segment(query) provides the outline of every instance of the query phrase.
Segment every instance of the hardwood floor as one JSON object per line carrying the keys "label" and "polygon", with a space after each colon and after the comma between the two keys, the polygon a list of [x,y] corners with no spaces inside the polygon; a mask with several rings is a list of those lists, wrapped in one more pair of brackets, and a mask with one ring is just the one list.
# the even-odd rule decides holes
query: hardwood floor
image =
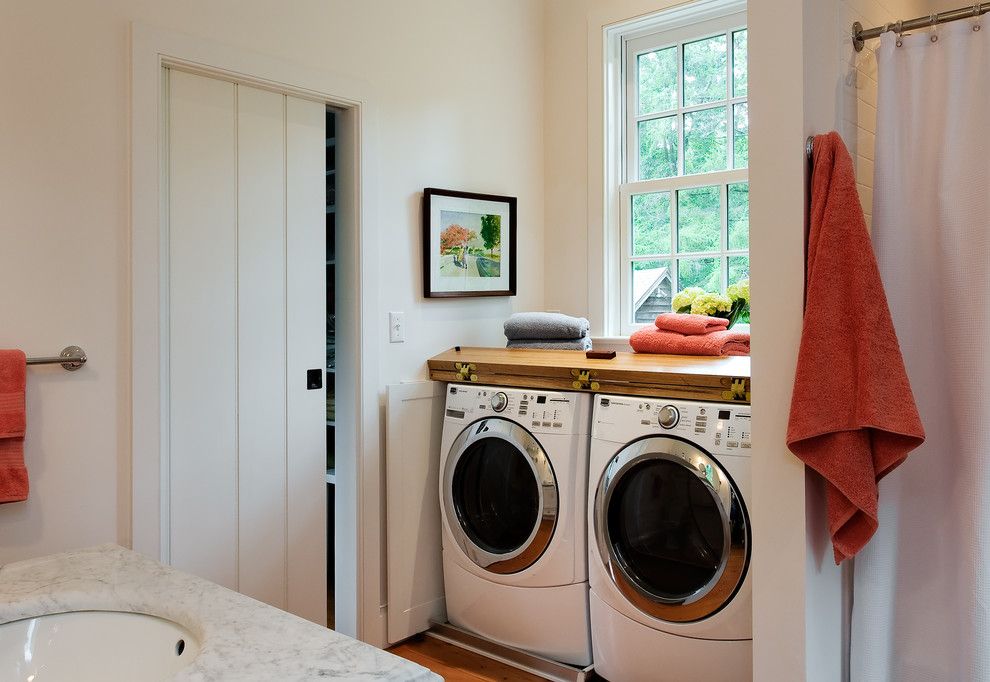
{"label": "hardwood floor", "polygon": [[426,636],[420,635],[388,649],[390,652],[419,664],[442,676],[448,682],[546,682],[542,678],[439,640]]}

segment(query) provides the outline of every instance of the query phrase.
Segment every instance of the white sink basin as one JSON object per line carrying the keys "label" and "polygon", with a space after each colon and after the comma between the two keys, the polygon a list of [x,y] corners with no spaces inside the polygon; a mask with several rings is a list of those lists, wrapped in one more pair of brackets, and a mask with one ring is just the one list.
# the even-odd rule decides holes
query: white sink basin
{"label": "white sink basin", "polygon": [[167,680],[193,661],[199,652],[199,644],[189,631],[176,623],[150,615],[121,612],[77,611],[30,618],[0,625],[0,680],[7,682],[146,682]]}

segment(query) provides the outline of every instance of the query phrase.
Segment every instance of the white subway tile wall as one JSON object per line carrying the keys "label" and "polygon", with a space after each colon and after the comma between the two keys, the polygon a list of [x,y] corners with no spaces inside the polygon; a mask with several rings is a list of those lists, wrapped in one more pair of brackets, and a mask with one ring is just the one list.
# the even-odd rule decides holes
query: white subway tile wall
{"label": "white subway tile wall", "polygon": [[872,224],[874,156],[877,115],[877,64],[874,52],[878,45],[878,40],[867,41],[866,47],[858,53],[852,48],[851,25],[858,20],[866,28],[929,14],[930,8],[925,0],[840,0],[837,13],[840,40],[839,51],[840,68],[843,75],[841,102],[842,119],[840,131],[854,160],[859,193],[869,230]]}

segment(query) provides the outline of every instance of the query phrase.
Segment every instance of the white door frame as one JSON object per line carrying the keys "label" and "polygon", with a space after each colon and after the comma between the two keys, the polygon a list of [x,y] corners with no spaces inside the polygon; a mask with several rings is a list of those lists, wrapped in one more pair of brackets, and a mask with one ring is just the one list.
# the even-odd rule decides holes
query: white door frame
{"label": "white door frame", "polygon": [[356,171],[353,181],[339,186],[344,222],[354,226],[353,238],[338,246],[338,261],[353,264],[338,273],[354,296],[342,300],[336,315],[354,322],[351,338],[337,338],[343,354],[355,360],[353,372],[337,374],[337,393],[352,399],[338,401],[338,415],[343,405],[354,405],[352,419],[338,419],[338,444],[357,455],[352,458],[338,456],[335,539],[339,555],[352,558],[351,563],[336,562],[336,629],[382,647],[385,643],[384,596],[382,592],[383,559],[381,529],[381,466],[377,358],[363,349],[374,348],[378,335],[378,240],[373,177],[376,155],[372,85],[358,79],[294,64],[249,51],[136,23],[131,26],[131,411],[132,425],[130,525],[133,549],[168,563],[169,511],[168,506],[169,466],[167,379],[168,312],[166,182],[163,160],[163,65],[322,102],[343,110],[338,122],[354,143],[338,150],[338,163],[352,163]]}

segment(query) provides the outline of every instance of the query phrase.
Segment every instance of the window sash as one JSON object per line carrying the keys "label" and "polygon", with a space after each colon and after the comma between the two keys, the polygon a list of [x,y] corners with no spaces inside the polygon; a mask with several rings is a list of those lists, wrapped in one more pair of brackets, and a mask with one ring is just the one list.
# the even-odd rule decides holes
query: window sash
{"label": "window sash", "polygon": [[[679,290],[679,261],[686,259],[715,258],[719,259],[721,290],[725,291],[728,285],[728,258],[735,256],[749,256],[749,249],[728,249],[728,187],[733,184],[748,183],[748,168],[625,183],[619,187],[619,234],[620,246],[618,250],[621,255],[619,267],[620,291],[619,325],[621,334],[626,335],[645,325],[634,321],[632,263],[659,260],[670,261],[673,294]],[[717,186],[719,190],[720,222],[719,249],[705,252],[679,252],[677,248],[679,227],[677,192],[686,190]],[[670,248],[668,254],[633,255],[632,200],[634,196],[659,192],[670,193]]]}
{"label": "window sash", "polygon": [[[677,176],[684,175],[684,144],[683,125],[684,115],[722,106],[726,109],[727,154],[726,169],[734,168],[734,134],[733,115],[734,105],[747,102],[749,96],[733,96],[733,32],[746,28],[746,13],[743,11],[673,29],[656,31],[633,38],[626,38],[623,53],[623,81],[625,85],[623,139],[625,162],[623,166],[623,182],[639,180],[639,150],[638,127],[639,122],[675,116],[678,132],[678,147]],[[684,106],[683,69],[683,45],[721,35],[726,35],[726,97],[720,100],[689,106]],[[660,112],[638,114],[638,56],[671,47],[675,48],[677,83],[677,106]]]}

